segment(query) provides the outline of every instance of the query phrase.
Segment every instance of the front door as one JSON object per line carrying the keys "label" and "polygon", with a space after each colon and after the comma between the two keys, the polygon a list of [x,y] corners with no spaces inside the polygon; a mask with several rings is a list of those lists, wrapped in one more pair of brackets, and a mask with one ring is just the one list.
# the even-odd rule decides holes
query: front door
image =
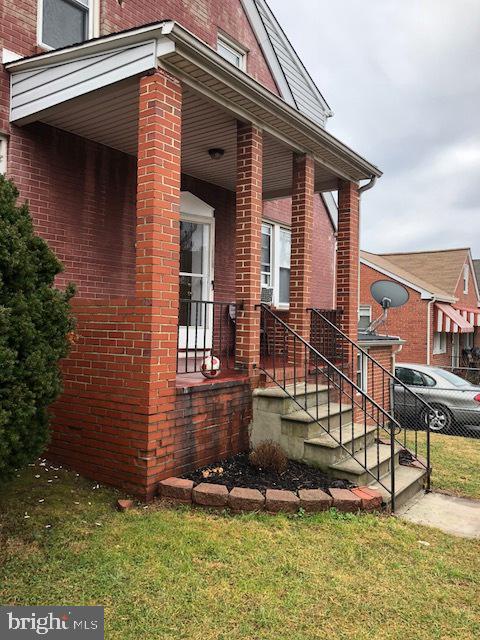
{"label": "front door", "polygon": [[213,219],[203,221],[198,217],[182,212],[180,227],[180,296],[179,319],[179,349],[191,352],[198,350],[210,350],[212,345],[212,325],[213,317],[211,305],[206,303],[212,300],[213,289],[212,284],[212,251]]}

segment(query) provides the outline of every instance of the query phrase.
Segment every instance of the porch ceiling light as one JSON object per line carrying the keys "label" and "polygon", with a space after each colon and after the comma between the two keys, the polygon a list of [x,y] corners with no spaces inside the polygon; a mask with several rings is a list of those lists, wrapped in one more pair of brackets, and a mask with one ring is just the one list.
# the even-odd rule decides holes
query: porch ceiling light
{"label": "porch ceiling light", "polygon": [[211,159],[216,160],[217,160],[223,157],[225,153],[224,149],[220,148],[212,148],[208,150],[209,156],[210,154]]}

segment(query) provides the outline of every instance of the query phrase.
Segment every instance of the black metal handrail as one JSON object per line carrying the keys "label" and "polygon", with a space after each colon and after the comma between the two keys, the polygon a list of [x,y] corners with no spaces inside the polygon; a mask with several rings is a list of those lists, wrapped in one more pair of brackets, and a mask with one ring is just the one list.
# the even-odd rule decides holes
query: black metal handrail
{"label": "black metal handrail", "polygon": [[[260,368],[267,377],[278,386],[324,431],[376,481],[390,494],[393,511],[395,509],[395,469],[394,458],[396,453],[395,428],[398,424],[393,416],[384,409],[381,405],[350,378],[282,320],[266,305],[260,305],[263,331],[269,335],[270,346],[268,355],[261,353]],[[380,459],[381,433],[387,434],[390,447],[390,486],[386,485],[380,475]],[[376,435],[376,473],[372,473],[367,464],[367,438],[372,422]],[[327,384],[327,422],[326,427],[319,419],[319,394],[322,390],[319,384],[319,378]],[[335,392],[338,396],[339,439],[331,432],[331,397]],[[363,433],[355,436],[355,406],[361,410],[363,418]],[[315,392],[315,412],[308,405],[308,385],[313,383]],[[351,449],[343,444],[343,429],[351,428]],[[363,460],[355,450],[355,441],[364,437]],[[352,410],[352,419],[348,425],[343,424],[343,411],[347,408]],[[291,369],[293,378],[293,393],[288,389],[291,384],[287,374]],[[299,399],[298,386],[304,389],[304,404]],[[353,403],[345,406],[345,401]]]}
{"label": "black metal handrail", "polygon": [[219,366],[223,369],[233,369],[235,364],[235,330],[237,305],[232,302],[179,299],[179,320],[178,325],[176,367],[177,374],[186,374],[200,372],[213,377],[217,366],[215,358],[219,359]]}
{"label": "black metal handrail", "polygon": [[[393,389],[395,385],[403,389],[403,405],[407,406],[407,397],[413,402],[414,408],[412,412],[414,421],[424,414],[427,418],[424,423],[426,431],[426,462],[418,455],[418,429],[416,423],[414,431],[414,451],[407,447],[407,430],[400,420],[395,420],[400,427],[400,431],[403,435],[403,441],[396,439],[397,443],[404,447],[427,471],[427,491],[430,491],[431,462],[430,449],[430,427],[428,416],[432,411],[430,405],[413,391],[395,375],[374,358],[327,318],[321,310],[313,308],[307,310],[312,313],[312,336],[319,333],[318,329],[314,329],[315,320],[322,322],[334,335],[336,344],[340,344],[338,351],[343,360],[345,353],[342,342],[348,345],[349,358],[347,358],[349,368],[354,367],[357,353],[361,354],[370,365],[370,377],[372,381],[372,395],[375,396],[375,370],[381,373],[382,402],[388,405],[390,413],[393,405],[393,416],[396,411]],[[385,397],[385,378],[389,379],[388,390],[388,397]],[[343,370],[343,361],[340,366]],[[368,376],[368,364],[367,366],[367,378]],[[419,411],[418,406],[423,408]],[[408,412],[404,411],[403,416]]]}

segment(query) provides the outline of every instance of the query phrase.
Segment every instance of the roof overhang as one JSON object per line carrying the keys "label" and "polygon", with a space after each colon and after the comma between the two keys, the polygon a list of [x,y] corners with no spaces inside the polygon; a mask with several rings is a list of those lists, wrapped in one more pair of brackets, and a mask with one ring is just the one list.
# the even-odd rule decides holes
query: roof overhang
{"label": "roof overhang", "polygon": [[428,290],[398,275],[392,271],[385,269],[363,257],[360,257],[360,263],[378,272],[391,278],[401,284],[408,287],[416,292],[420,293],[421,299],[428,300],[434,299],[442,302],[453,303],[457,300],[456,298],[447,296],[448,295],[443,296]]}
{"label": "roof overhang", "polygon": [[321,170],[315,186],[317,191],[325,191],[337,188],[339,178],[355,182],[382,175],[380,170],[304,115],[242,71],[226,61],[215,51],[174,21],[164,21],[92,40],[76,45],[11,62],[5,65],[11,76],[11,121],[20,125],[41,119],[43,114],[61,103],[160,67],[172,73],[192,89],[221,106],[238,119],[253,123],[297,152],[311,154]]}

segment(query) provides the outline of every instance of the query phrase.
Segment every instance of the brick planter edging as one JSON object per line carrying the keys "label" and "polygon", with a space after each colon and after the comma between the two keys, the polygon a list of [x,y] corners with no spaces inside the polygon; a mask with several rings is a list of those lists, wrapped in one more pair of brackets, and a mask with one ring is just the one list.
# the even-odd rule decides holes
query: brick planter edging
{"label": "brick planter edging", "polygon": [[329,489],[328,492],[320,489],[301,489],[297,492],[277,489],[267,489],[265,497],[259,490],[240,487],[235,487],[230,491],[223,485],[208,483],[201,483],[194,486],[193,481],[174,477],[159,481],[158,493],[161,498],[171,502],[185,504],[192,503],[197,506],[212,508],[229,508],[235,513],[265,511],[272,513],[296,513],[300,507],[310,513],[324,511],[332,507],[342,512],[374,511],[382,508],[382,496],[380,492],[367,486],[350,489]]}

